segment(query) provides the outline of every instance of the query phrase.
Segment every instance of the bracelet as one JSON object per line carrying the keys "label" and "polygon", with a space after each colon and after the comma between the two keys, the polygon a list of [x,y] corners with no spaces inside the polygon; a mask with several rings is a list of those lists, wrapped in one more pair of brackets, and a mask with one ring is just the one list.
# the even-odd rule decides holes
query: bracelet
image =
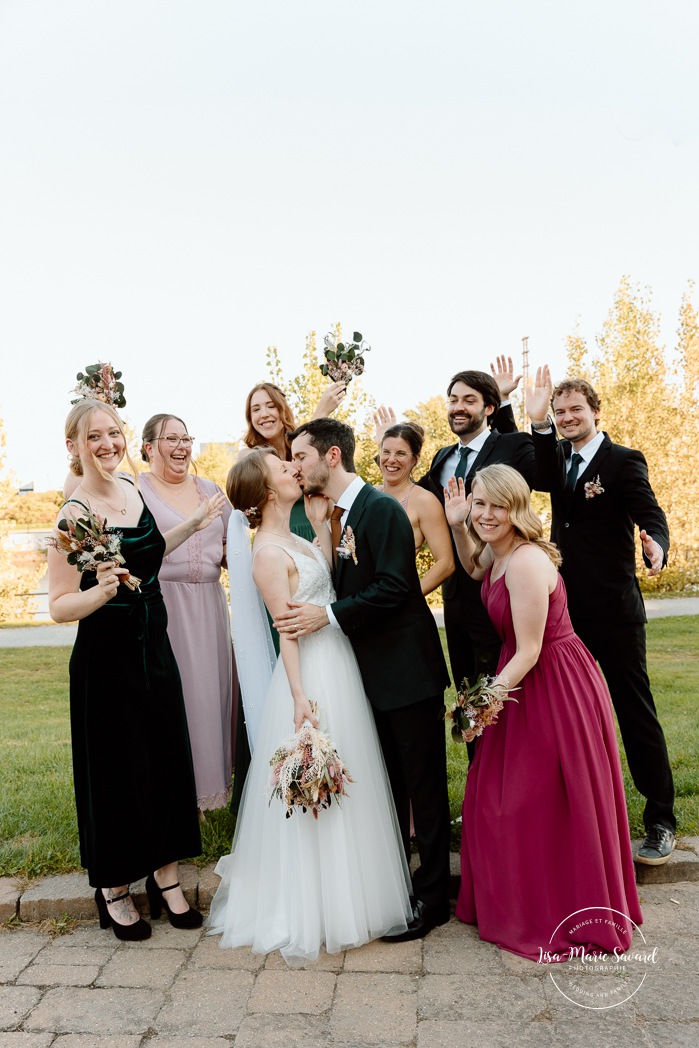
{"label": "bracelet", "polygon": [[538,422],[531,421],[531,428],[535,433],[554,428],[554,422],[550,415],[547,415],[545,420]]}

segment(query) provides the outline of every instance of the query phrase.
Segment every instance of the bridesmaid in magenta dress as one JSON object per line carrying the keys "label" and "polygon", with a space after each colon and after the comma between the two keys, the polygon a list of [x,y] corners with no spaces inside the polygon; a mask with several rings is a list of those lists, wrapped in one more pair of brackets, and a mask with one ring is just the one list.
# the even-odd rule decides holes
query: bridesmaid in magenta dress
{"label": "bridesmaid in magenta dress", "polygon": [[[483,578],[483,600],[503,643],[495,682],[513,693],[496,720],[477,741],[474,760],[468,773],[462,815],[461,887],[455,913],[461,921],[477,924],[480,937],[518,955],[538,961],[569,959],[571,948],[584,947],[588,953],[629,949],[634,924],[642,920],[636,889],[622,777],[610,697],[597,664],[571,627],[564,585],[556,567],[561,561],[556,547],[542,539],[542,524],[531,508],[526,481],[511,467],[496,464],[477,473],[468,499],[462,483],[452,480],[444,503],[461,562],[472,577]],[[619,911],[617,917],[605,920],[609,910]]]}

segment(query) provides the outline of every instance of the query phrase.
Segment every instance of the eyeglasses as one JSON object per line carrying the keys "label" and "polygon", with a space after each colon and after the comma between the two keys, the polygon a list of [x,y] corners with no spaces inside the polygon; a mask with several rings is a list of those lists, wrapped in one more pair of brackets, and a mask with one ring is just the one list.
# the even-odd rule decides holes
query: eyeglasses
{"label": "eyeglasses", "polygon": [[181,443],[186,448],[191,448],[194,442],[195,438],[189,435],[181,437],[173,435],[167,435],[165,436],[152,438],[155,440],[162,440],[166,442],[168,446],[174,449]]}

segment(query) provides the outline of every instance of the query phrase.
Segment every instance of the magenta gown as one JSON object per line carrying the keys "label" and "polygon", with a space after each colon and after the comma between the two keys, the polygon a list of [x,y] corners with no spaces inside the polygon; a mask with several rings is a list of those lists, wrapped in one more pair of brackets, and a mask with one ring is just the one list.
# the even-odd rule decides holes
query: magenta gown
{"label": "magenta gown", "polygon": [[[486,728],[476,745],[475,757],[468,774],[462,813],[461,884],[455,915],[464,922],[477,924],[480,938],[526,958],[542,960],[542,949],[554,960],[568,960],[570,948],[584,946],[588,952],[629,948],[633,926],[621,916],[612,918],[605,912],[611,908],[640,925],[642,918],[636,889],[623,784],[611,703],[606,685],[594,659],[572,630],[563,580],[560,576],[551,598],[540,657],[513,695],[517,702],[506,702],[496,724]],[[513,656],[516,644],[508,592],[503,575],[491,585],[489,570],[483,582],[483,601],[503,643],[498,670]]]}
{"label": "magenta gown", "polygon": [[[198,807],[203,811],[222,807],[230,800],[234,725],[233,718],[237,710],[237,677],[232,651],[227,600],[220,579],[230,507],[228,503],[222,516],[192,536],[163,560],[159,580],[168,615],[168,635],[181,675],[196,783]],[[139,481],[141,493],[161,532],[166,532],[186,519],[174,507],[162,499],[148,473],[143,473]],[[213,481],[194,477],[200,501],[221,491]]]}

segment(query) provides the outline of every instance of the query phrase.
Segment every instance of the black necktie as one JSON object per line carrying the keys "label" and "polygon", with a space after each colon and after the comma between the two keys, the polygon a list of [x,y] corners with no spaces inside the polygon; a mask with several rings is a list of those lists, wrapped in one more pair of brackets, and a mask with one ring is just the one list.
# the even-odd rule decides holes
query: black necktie
{"label": "black necktie", "polygon": [[471,449],[462,445],[459,450],[460,455],[460,459],[457,465],[454,475],[457,480],[460,478],[464,479],[466,476],[468,468],[469,456]]}
{"label": "black necktie", "polygon": [[583,461],[583,457],[578,453],[573,453],[571,457],[571,464],[567,475],[566,484],[566,489],[570,491],[574,490],[578,476],[580,463]]}

